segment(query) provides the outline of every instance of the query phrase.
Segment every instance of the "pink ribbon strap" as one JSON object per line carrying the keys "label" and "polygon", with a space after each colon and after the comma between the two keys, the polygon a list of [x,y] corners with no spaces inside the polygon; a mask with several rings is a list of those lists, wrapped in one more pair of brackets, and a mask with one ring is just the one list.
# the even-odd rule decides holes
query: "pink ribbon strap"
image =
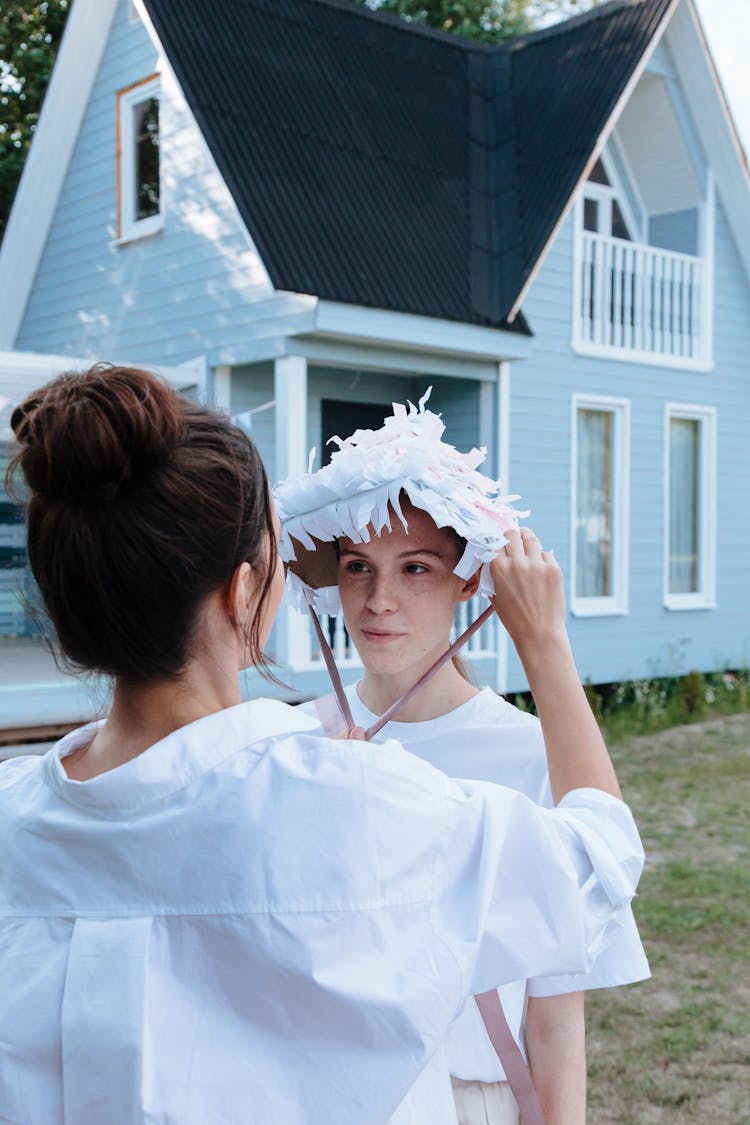
{"label": "pink ribbon strap", "polygon": [[430,680],[443,665],[455,655],[466,642],[494,613],[494,608],[490,605],[457,639],[417,681],[411,688],[387,709],[365,732],[365,739],[370,740],[414,695],[420,688]]}
{"label": "pink ribbon strap", "polygon": [[354,729],[355,724],[331,648],[324,634],[317,616],[312,606],[308,602],[308,607],[319,644],[345,724],[347,730]]}
{"label": "pink ribbon strap", "polygon": [[498,993],[494,989],[475,996],[476,1003],[493,1047],[499,1058],[512,1092],[519,1107],[522,1125],[545,1125],[544,1115],[529,1069],[508,1025]]}
{"label": "pink ribbon strap", "polygon": [[[493,607],[489,606],[457,639],[416,682],[410,689],[390,706],[365,732],[365,740],[371,740],[413,696],[420,688],[430,680],[443,665],[455,655],[466,642],[494,613]],[[355,724],[329,642],[325,636],[313,607],[308,604],[315,631],[341,713],[347,729],[352,729]]]}

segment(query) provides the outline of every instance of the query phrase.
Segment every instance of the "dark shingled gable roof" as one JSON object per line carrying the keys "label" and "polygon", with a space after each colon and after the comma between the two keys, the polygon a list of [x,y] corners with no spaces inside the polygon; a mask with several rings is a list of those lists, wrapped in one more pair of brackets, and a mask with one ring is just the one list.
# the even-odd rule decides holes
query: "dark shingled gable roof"
{"label": "dark shingled gable roof", "polygon": [[155,29],[194,115],[276,287],[330,300],[478,324],[527,330],[521,315],[510,326],[506,320],[572,193],[597,140],[633,72],[674,0],[619,0],[543,32],[494,48],[430,31],[341,0],[145,0]]}

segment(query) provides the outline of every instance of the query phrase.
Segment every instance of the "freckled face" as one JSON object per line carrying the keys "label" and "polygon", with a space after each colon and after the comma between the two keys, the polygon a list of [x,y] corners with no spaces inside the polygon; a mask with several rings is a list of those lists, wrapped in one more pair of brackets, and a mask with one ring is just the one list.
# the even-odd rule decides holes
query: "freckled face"
{"label": "freckled face", "polygon": [[344,538],[339,541],[338,581],[342,606],[347,628],[368,672],[386,675],[405,673],[405,687],[447,649],[456,605],[473,594],[475,582],[467,582],[452,573],[458,559],[457,546],[451,534],[438,528],[426,513],[407,504],[404,508],[408,534],[397,516],[392,519],[393,529],[363,545]]}

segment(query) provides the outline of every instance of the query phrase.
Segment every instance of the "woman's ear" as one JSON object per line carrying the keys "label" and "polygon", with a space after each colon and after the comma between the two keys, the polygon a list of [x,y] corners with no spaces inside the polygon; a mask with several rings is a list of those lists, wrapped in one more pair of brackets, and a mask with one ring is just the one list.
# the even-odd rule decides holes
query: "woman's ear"
{"label": "woman's ear", "polygon": [[464,602],[469,600],[476,595],[479,585],[481,575],[479,569],[473,576],[462,583],[459,592],[458,600]]}
{"label": "woman's ear", "polygon": [[243,562],[235,571],[227,587],[227,602],[226,606],[229,617],[235,626],[247,620],[255,595],[255,573],[248,562]]}

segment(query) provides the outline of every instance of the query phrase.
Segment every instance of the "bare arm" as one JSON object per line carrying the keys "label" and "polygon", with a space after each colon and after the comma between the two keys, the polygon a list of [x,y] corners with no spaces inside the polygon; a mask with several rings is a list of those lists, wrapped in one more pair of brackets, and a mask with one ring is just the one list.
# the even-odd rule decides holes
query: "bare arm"
{"label": "bare arm", "polygon": [[497,613],[511,637],[524,667],[540,718],[546,747],[552,794],[556,802],[572,789],[589,787],[600,789],[619,797],[620,791],[616,776],[600,731],[587,700],[576,669],[566,629],[562,572],[550,553],[542,551],[538,539],[528,529],[508,533],[508,546],[492,563],[496,594],[494,602]]}
{"label": "bare arm", "polygon": [[525,1023],[525,1039],[530,1069],[544,1113],[546,1125],[586,1125],[586,1069],[584,1003],[584,993],[578,992],[555,996],[529,999]]}

